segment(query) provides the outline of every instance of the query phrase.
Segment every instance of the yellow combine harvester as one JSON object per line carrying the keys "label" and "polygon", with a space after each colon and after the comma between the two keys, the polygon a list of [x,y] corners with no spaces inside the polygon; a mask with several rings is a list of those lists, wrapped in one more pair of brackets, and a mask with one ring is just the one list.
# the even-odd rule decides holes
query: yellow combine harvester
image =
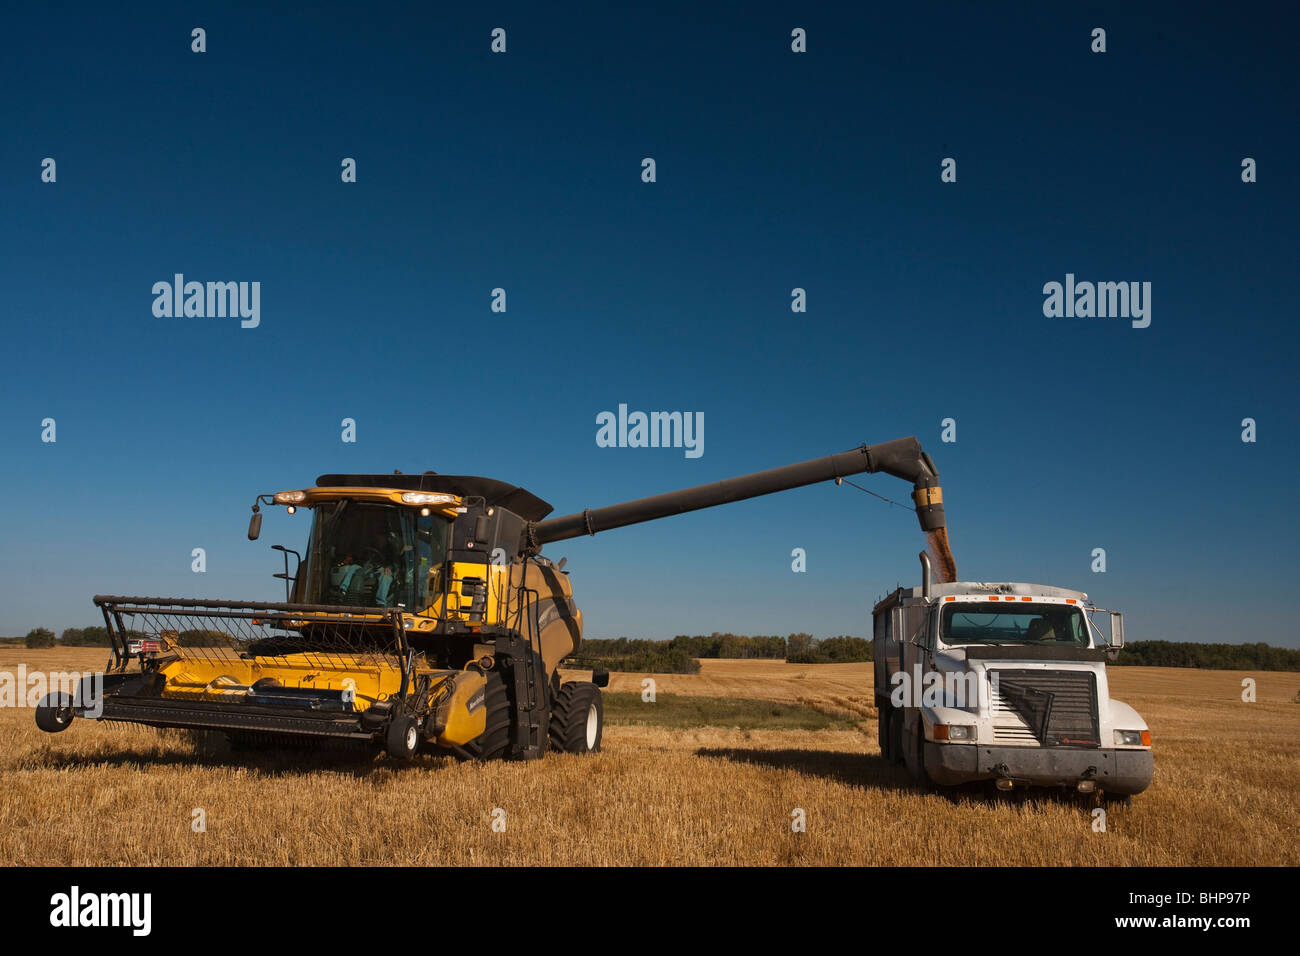
{"label": "yellow combine harvester", "polygon": [[311,488],[258,496],[248,538],[259,537],[263,503],[314,513],[305,557],[276,544],[284,556],[285,604],[97,596],[114,648],[101,688],[89,681],[72,694],[51,693],[36,711],[37,724],[50,733],[66,729],[75,716],[158,726],[226,731],[239,744],[354,742],[383,747],[396,758],[411,758],[423,745],[473,759],[542,757],[548,749],[587,754],[600,748],[603,720],[601,692],[609,674],[595,670],[590,681],[560,682],[559,666],[582,645],[582,620],[564,567],[539,554],[543,544],[864,472],[885,472],[911,481],[921,527],[946,551],[942,498],[934,465],[913,437],[671,493],[548,520],[551,506],[521,488],[488,478],[438,475],[325,475]]}

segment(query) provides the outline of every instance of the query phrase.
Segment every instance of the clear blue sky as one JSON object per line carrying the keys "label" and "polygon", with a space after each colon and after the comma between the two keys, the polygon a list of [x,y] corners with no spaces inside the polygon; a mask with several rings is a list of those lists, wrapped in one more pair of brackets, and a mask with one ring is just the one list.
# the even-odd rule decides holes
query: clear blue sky
{"label": "clear blue sky", "polygon": [[[961,577],[1072,585],[1127,613],[1128,637],[1299,644],[1291,602],[1297,570],[1295,357],[1297,232],[1295,16],[1272,6],[954,4],[833,7],[738,4],[727,8],[497,5],[488,12],[352,5],[310,13],[32,5],[3,14],[0,268],[5,353],[0,429],[0,635],[97,623],[93,593],[276,599],[274,542],[302,548],[308,516],[272,512],[258,543],[244,537],[253,495],[307,485],[321,472],[424,470],[503,477],[551,501],[560,514],[915,434],[939,464]],[[916,582],[922,537],[911,514],[830,484],[562,544],[592,638],[713,632],[867,634],[872,602],[895,584]],[[704,412],[706,453],[596,447],[596,414],[618,407]],[[178,272],[193,280],[261,282],[261,327],[245,331],[234,318],[154,318],[152,286]],[[1043,284],[1078,279],[1152,282],[1152,322],[1043,316]],[[865,486],[905,501],[905,483],[874,475]],[[491,28],[507,29],[508,53],[489,53]],[[342,157],[358,160],[358,183],[340,182]],[[940,183],[940,159],[956,158],[958,182]],[[1241,158],[1258,160],[1258,183],[1241,183]],[[207,29],[207,53],[190,52],[191,28]],[[807,29],[808,53],[790,52],[792,28]],[[807,289],[808,313],[790,312],[792,288]],[[508,313],[488,310],[494,287],[507,289]],[[792,548],[807,549],[808,573],[791,573]],[[207,573],[190,572],[193,547],[207,549]],[[1095,26],[1107,29],[1107,53],[1089,52]],[[342,418],[357,420],[358,442],[340,442]],[[57,183],[40,182],[42,158],[57,160]],[[1241,442],[1242,418],[1257,419],[1258,442]],[[642,158],[657,160],[657,183],[641,183]],[[1107,573],[1089,570],[1095,547],[1107,549]],[[44,418],[57,420],[57,443],[41,443]],[[939,441],[946,417],[957,420],[957,442]]]}

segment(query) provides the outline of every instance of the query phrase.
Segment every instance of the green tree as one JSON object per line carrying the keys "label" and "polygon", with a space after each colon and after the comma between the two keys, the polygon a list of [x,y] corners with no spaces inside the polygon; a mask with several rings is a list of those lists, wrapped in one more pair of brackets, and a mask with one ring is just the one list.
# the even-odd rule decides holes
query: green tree
{"label": "green tree", "polygon": [[59,643],[64,646],[87,646],[96,647],[100,646],[107,647],[111,643],[106,628],[102,626],[92,626],[84,628],[67,628],[60,637]]}
{"label": "green tree", "polygon": [[46,648],[55,646],[55,636],[54,632],[46,628],[34,628],[25,636],[25,643],[28,648]]}
{"label": "green tree", "polygon": [[787,639],[787,661],[794,663],[813,663],[815,641],[812,635],[807,633],[790,634]]}

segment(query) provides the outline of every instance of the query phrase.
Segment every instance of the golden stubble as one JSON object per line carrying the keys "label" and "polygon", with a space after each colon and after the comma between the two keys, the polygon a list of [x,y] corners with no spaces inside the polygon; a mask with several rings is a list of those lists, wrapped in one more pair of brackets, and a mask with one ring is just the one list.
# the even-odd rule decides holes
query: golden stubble
{"label": "golden stubble", "polygon": [[[1129,805],[1108,808],[1106,833],[1094,832],[1090,805],[1047,791],[993,799],[980,790],[924,791],[878,757],[870,664],[794,665],[769,661],[705,661],[699,675],[613,675],[611,689],[642,693],[644,679],[653,676],[657,695],[733,696],[800,703],[855,720],[857,729],[745,731],[721,726],[677,731],[651,725],[608,725],[602,753],[590,757],[550,754],[542,762],[473,764],[427,755],[401,766],[383,758],[231,754],[218,737],[78,720],[59,736],[40,733],[28,708],[0,710],[0,862],[11,865],[457,865],[679,865],[1294,865],[1297,861],[1296,793],[1300,792],[1299,674],[1135,668],[1111,669],[1112,692],[1138,709],[1153,728],[1156,782]],[[0,649],[0,669],[91,670],[104,665],[104,651]],[[1257,703],[1241,702],[1241,679],[1257,680]],[[505,811],[505,832],[492,831],[493,810]],[[794,811],[803,810],[806,833],[790,829]],[[206,833],[191,828],[197,809],[206,815]]]}

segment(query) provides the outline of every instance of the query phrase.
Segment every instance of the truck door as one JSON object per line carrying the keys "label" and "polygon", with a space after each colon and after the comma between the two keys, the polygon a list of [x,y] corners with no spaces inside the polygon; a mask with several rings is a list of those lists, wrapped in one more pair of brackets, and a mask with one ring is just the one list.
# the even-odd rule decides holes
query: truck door
{"label": "truck door", "polygon": [[[916,678],[925,674],[930,665],[930,645],[929,608],[922,604],[906,606],[904,616],[906,633],[900,636],[901,665],[908,676],[909,681],[915,682]],[[919,695],[921,687],[913,688],[915,694]]]}
{"label": "truck door", "polygon": [[890,689],[889,679],[891,671],[889,663],[891,656],[897,661],[897,644],[892,635],[890,609],[877,611],[873,620],[873,655],[874,689],[878,706],[882,697],[887,697]]}
{"label": "truck door", "polygon": [[932,633],[930,607],[923,603],[909,605],[904,611],[905,631],[900,643],[902,665],[905,671],[908,694],[901,723],[899,747],[905,764],[916,779],[924,779],[921,740],[923,736],[923,716],[920,708],[924,692],[923,680],[931,665]]}

